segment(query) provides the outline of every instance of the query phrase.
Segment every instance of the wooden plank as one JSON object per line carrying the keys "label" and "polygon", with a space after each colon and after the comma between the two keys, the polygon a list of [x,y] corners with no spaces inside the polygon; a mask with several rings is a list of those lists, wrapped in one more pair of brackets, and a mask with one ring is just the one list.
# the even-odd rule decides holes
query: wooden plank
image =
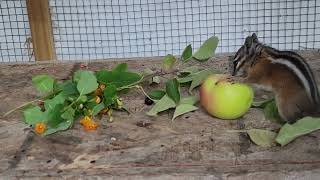
{"label": "wooden plank", "polygon": [[[72,179],[105,179],[115,177],[122,179],[132,178],[137,179],[234,179],[317,179],[320,175],[320,131],[299,138],[285,147],[262,148],[255,145],[247,138],[237,133],[230,133],[226,130],[237,129],[241,126],[248,128],[276,129],[278,126],[264,119],[262,111],[258,109],[251,109],[243,118],[236,121],[224,121],[213,118],[206,114],[203,109],[183,115],[171,123],[170,118],[172,112],[159,114],[155,119],[144,114],[151,107],[144,105],[144,97],[141,92],[132,90],[129,94],[123,96],[124,102],[133,113],[129,115],[119,112],[114,114],[115,121],[113,123],[101,124],[97,131],[89,133],[84,131],[77,121],[72,129],[47,137],[31,136],[19,113],[15,113],[4,119],[0,119],[0,145],[7,147],[0,149],[0,157],[5,158],[0,161],[0,176],[8,179],[41,177],[41,179],[49,179],[65,177]],[[26,101],[36,98],[39,94],[32,88],[31,77],[38,74],[48,73],[60,80],[68,77],[80,64],[64,63],[26,64],[22,65],[12,64],[0,65],[0,72],[2,83],[0,87],[0,98],[5,106],[0,106],[0,114]],[[137,60],[125,61],[132,70],[141,71],[145,68],[160,68],[161,61],[150,60],[141,61]],[[315,73],[317,79],[320,79],[320,53],[300,53],[307,59]],[[219,68],[224,72],[228,72],[228,65],[227,56],[216,56],[215,58],[201,65]],[[88,62],[88,70],[98,70],[112,67],[120,61]],[[149,122],[150,126],[144,127],[138,124],[142,121]],[[196,62],[190,62],[191,66]],[[26,128],[25,133],[22,128]],[[149,91],[148,87],[144,87]]]}
{"label": "wooden plank", "polygon": [[36,61],[53,60],[57,59],[56,58],[55,49],[52,31],[51,18],[48,0],[27,0],[27,6],[30,28],[31,28],[32,42],[35,57]]}

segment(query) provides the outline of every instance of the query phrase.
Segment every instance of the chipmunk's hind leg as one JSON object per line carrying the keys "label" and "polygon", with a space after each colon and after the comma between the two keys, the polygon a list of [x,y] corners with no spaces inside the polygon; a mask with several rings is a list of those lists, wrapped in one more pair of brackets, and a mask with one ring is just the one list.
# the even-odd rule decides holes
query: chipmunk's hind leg
{"label": "chipmunk's hind leg", "polygon": [[282,110],[283,119],[285,119],[289,124],[293,124],[294,123],[298,120],[304,117],[309,116],[316,117],[320,117],[320,111],[317,110],[318,108],[314,106],[311,102],[307,101],[303,101],[301,100],[297,101],[297,99],[293,99],[292,101],[287,103],[287,105],[282,105],[286,107]]}
{"label": "chipmunk's hind leg", "polygon": [[290,100],[285,100],[277,98],[276,97],[276,102],[280,116],[282,119],[290,124],[291,124],[295,123],[298,119],[302,118],[304,115],[303,109],[300,107],[296,101],[295,103],[293,98],[290,102]]}
{"label": "chipmunk's hind leg", "polygon": [[287,111],[283,114],[284,116],[283,118],[290,124],[296,123],[295,122],[299,119],[300,119],[305,116],[303,115],[305,114],[302,109],[300,109],[298,105],[294,104],[290,105],[287,106],[292,106],[287,110],[289,111]]}

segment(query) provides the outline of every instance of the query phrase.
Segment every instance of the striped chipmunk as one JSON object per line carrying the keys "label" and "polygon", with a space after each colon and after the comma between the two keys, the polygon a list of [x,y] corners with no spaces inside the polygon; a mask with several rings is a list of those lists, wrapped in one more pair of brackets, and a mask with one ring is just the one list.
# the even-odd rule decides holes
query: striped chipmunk
{"label": "striped chipmunk", "polygon": [[278,108],[279,113],[282,119],[291,124],[295,122],[299,119],[306,116],[320,116],[319,99],[319,93],[313,72],[305,60],[301,56],[294,52],[288,51],[281,51],[267,46],[259,42],[255,32],[252,35],[247,37],[244,44],[236,53],[233,59],[233,69],[232,76],[238,76],[242,77],[242,82],[253,85],[257,85],[273,92],[275,96],[275,100]]}

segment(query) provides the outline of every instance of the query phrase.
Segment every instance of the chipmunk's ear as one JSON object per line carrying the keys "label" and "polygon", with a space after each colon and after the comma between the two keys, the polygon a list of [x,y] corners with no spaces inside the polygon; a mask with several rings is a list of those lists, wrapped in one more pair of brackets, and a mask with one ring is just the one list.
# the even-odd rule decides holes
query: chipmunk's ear
{"label": "chipmunk's ear", "polygon": [[246,37],[245,43],[245,47],[248,49],[251,47],[253,40],[251,36],[247,36],[249,37]]}
{"label": "chipmunk's ear", "polygon": [[254,42],[258,42],[258,38],[256,34],[257,33],[253,33],[251,37],[252,37],[252,41]]}

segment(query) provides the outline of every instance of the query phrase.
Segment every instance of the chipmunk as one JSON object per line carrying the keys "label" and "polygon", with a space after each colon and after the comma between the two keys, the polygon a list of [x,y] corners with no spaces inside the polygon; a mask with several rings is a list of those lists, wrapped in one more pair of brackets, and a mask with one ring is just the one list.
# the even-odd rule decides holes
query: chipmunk
{"label": "chipmunk", "polygon": [[281,51],[265,45],[259,42],[255,32],[252,35],[247,37],[244,44],[236,53],[233,59],[233,68],[232,76],[236,76],[238,74],[243,77],[242,82],[254,85],[259,85],[267,90],[271,90],[274,94],[279,113],[282,119],[291,124],[295,122],[299,119],[306,116],[320,116],[320,106],[319,93],[313,72],[305,60],[301,56],[294,52],[288,51]]}

